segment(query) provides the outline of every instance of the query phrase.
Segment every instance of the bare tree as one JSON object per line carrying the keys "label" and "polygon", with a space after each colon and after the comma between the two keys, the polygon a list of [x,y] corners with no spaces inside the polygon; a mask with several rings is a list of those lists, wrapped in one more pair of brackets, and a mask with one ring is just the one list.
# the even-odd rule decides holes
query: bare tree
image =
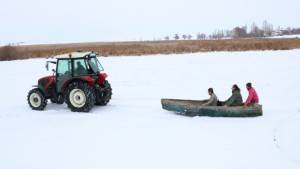
{"label": "bare tree", "polygon": [[253,37],[263,37],[264,35],[264,31],[259,28],[254,22],[251,26],[250,36]]}
{"label": "bare tree", "polygon": [[264,34],[264,36],[269,37],[267,36],[271,36],[274,30],[273,29],[273,25],[269,23],[265,20],[263,23],[262,29]]}
{"label": "bare tree", "polygon": [[235,27],[232,31],[232,37],[235,38],[242,38],[247,37],[247,30],[246,29],[248,28],[244,27]]}
{"label": "bare tree", "polygon": [[166,41],[170,40],[170,37],[169,36],[165,36],[164,38]]}
{"label": "bare tree", "polygon": [[179,40],[180,38],[178,34],[175,34],[174,37],[175,40]]}
{"label": "bare tree", "polygon": [[232,31],[228,30],[227,31],[226,29],[225,34],[224,36],[229,38],[232,37],[232,33],[233,35]]}
{"label": "bare tree", "polygon": [[202,33],[198,33],[197,35],[197,39],[200,40],[205,40],[206,38],[206,34]]}
{"label": "bare tree", "polygon": [[211,40],[212,39],[220,39],[224,38],[224,34],[223,30],[215,30],[212,35],[209,36]]}
{"label": "bare tree", "polygon": [[183,34],[185,35],[182,35],[182,39],[186,40],[187,39],[187,35]]}

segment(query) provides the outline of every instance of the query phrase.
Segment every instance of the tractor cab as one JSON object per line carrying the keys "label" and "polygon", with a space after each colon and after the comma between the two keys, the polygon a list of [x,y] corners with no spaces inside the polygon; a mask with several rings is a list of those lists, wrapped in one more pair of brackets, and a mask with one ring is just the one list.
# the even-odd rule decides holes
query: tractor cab
{"label": "tractor cab", "polygon": [[56,74],[58,76],[81,76],[93,74],[97,74],[104,70],[97,58],[97,56],[95,53],[85,52],[87,53],[75,52],[77,53],[72,53],[58,56],[56,57],[57,61]]}
{"label": "tractor cab", "polygon": [[56,56],[57,61],[47,61],[46,64],[46,68],[49,72],[49,63],[54,64],[56,64],[56,70],[54,69],[51,70],[55,73],[56,71],[56,76],[65,76],[63,75],[70,76],[78,76],[90,74],[97,74],[104,70],[97,57],[96,53],[87,52],[85,53],[75,52],[77,53],[73,53]]}
{"label": "tractor cab", "polygon": [[108,76],[105,74],[100,74],[100,72],[104,70],[97,57],[96,53],[90,52],[75,52],[73,53],[61,55],[54,57],[57,59],[56,68],[56,89],[60,94],[64,88],[65,83],[71,79],[81,79],[83,78],[88,79],[92,78],[96,81],[99,76]]}

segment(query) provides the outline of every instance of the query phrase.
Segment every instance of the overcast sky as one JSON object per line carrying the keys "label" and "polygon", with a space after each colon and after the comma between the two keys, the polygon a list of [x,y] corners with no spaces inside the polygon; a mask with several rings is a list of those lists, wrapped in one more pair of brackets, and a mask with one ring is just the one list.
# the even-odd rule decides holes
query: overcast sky
{"label": "overcast sky", "polygon": [[0,14],[0,43],[18,42],[35,43],[76,42],[95,41],[134,40],[145,39],[150,39],[162,37],[176,33],[182,34],[183,33],[195,34],[199,32],[211,33],[216,29],[228,29],[234,26],[247,24],[250,26],[253,21],[260,25],[265,19],[277,26],[280,25],[284,27],[289,26],[300,27],[300,0],[193,0],[108,0],[104,1],[100,0],[82,0],[78,1],[74,0],[0,0],[1,7]]}

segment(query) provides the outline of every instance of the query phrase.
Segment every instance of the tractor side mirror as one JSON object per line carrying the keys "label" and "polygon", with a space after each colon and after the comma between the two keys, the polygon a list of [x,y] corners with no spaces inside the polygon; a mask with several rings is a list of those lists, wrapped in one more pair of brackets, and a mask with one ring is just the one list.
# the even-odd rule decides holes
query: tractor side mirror
{"label": "tractor side mirror", "polygon": [[[52,61],[46,61],[46,65],[45,66],[47,71],[49,71],[49,63],[56,64],[58,62]],[[52,69],[52,71],[53,71],[53,70]]]}
{"label": "tractor side mirror", "polygon": [[47,71],[49,71],[49,61],[48,63],[47,61],[45,66]]}

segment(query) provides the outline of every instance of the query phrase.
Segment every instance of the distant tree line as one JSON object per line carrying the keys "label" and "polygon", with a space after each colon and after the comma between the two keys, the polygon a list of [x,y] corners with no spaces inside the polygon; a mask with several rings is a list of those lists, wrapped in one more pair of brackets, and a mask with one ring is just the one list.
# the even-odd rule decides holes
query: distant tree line
{"label": "distant tree line", "polygon": [[180,34],[175,34],[172,36],[166,36],[165,35],[164,40],[172,40],[170,39],[179,40],[188,40],[195,39],[199,40],[214,39],[222,39],[243,38],[259,38],[277,36],[291,35],[300,34],[300,28],[294,28],[286,27],[288,28],[277,27],[277,29],[274,29],[273,25],[267,21],[263,21],[261,28],[256,23],[252,23],[252,24],[248,29],[248,25],[242,26],[237,26],[235,27],[231,30],[216,30],[211,34],[199,33],[194,36],[190,34],[186,34],[178,35]]}

